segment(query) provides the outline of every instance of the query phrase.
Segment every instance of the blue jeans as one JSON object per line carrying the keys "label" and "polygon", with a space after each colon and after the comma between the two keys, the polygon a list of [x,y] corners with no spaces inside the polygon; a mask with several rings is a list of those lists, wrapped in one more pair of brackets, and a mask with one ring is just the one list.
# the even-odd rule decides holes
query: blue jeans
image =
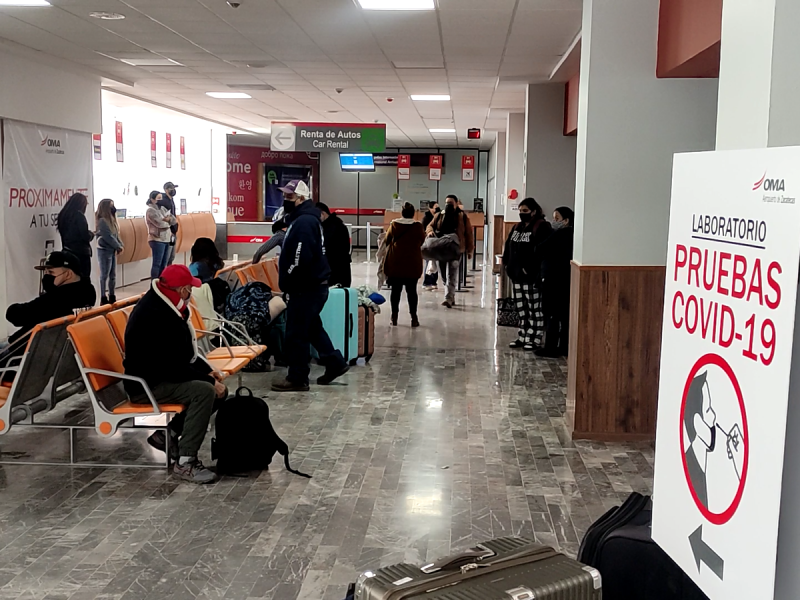
{"label": "blue jeans", "polygon": [[329,337],[323,327],[320,314],[328,297],[328,286],[322,286],[316,291],[291,294],[287,303],[286,316],[285,348],[287,361],[289,366],[287,378],[290,382],[300,385],[307,384],[310,370],[310,347],[312,344],[320,356],[320,362],[328,368],[343,368],[346,363],[340,352],[335,350]]}
{"label": "blue jeans", "polygon": [[158,278],[166,267],[167,267],[170,254],[170,248],[169,243],[163,242],[149,241],[152,253],[152,263],[150,277],[154,279]]}
{"label": "blue jeans", "polygon": [[106,298],[115,295],[116,275],[116,250],[98,247],[97,253],[100,270],[100,283],[101,297]]}

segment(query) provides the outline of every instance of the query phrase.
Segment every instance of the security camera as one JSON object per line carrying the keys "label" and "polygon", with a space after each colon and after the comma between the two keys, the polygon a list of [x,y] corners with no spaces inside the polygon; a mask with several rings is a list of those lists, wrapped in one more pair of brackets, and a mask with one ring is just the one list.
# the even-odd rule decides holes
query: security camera
{"label": "security camera", "polygon": [[342,88],[335,88],[336,93],[339,94],[343,93],[344,89]]}
{"label": "security camera", "polygon": [[389,98],[386,98],[386,100],[388,103],[392,103],[394,100],[395,99],[391,97],[387,97]]}
{"label": "security camera", "polygon": [[228,0],[227,3],[230,7],[235,9],[240,7],[241,6],[241,2],[230,0]]}

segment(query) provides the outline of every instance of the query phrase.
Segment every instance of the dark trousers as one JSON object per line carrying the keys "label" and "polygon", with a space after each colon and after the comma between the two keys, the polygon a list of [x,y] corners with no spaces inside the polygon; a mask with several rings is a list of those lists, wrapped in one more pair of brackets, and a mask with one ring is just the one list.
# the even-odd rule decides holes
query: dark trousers
{"label": "dark trousers", "polygon": [[545,350],[566,355],[568,351],[569,341],[569,327],[570,295],[568,286],[560,286],[561,289],[551,289],[545,285],[543,289],[543,305],[546,319]]}
{"label": "dark trousers", "polygon": [[79,267],[81,271],[80,275],[87,278],[91,277],[92,263],[92,259],[91,255],[78,255]]}
{"label": "dark trousers", "polygon": [[417,289],[418,279],[400,278],[390,278],[391,294],[390,298],[392,313],[393,317],[399,313],[399,309],[403,288],[405,288],[411,317],[416,317],[418,308],[418,294]]}
{"label": "dark trousers", "polygon": [[159,278],[164,269],[168,266],[168,262],[170,254],[170,248],[169,243],[153,241],[149,241],[152,254],[152,262],[150,275],[151,279],[155,279]]}
{"label": "dark trousers", "polygon": [[286,359],[289,366],[287,379],[295,384],[307,384],[310,371],[310,347],[312,344],[320,356],[320,362],[328,368],[343,368],[346,363],[340,352],[335,350],[329,337],[323,327],[320,314],[328,297],[328,286],[322,286],[318,290],[310,292],[291,293],[287,302],[285,346]]}

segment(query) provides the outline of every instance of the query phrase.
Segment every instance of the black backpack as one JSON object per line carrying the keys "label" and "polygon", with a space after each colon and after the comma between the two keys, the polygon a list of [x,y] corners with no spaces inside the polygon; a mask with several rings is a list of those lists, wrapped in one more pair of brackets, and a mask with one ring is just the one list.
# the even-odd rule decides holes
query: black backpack
{"label": "black backpack", "polygon": [[268,469],[276,452],[283,456],[286,470],[309,479],[310,476],[290,468],[288,455],[290,450],[287,445],[275,432],[270,420],[269,409],[265,401],[252,395],[251,389],[240,387],[236,392],[235,396],[224,402],[217,412],[215,429],[216,436],[212,441],[212,459],[217,460],[216,470],[220,474],[232,475]]}

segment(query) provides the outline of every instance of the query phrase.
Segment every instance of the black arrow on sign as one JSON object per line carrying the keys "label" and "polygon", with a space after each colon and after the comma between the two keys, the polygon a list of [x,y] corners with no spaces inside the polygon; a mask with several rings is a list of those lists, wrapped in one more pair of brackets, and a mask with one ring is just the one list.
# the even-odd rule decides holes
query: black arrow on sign
{"label": "black arrow on sign", "polygon": [[706,544],[702,538],[702,531],[703,527],[702,524],[689,537],[689,541],[696,564],[699,573],[701,562],[704,562],[711,571],[722,581],[724,570],[724,560]]}

